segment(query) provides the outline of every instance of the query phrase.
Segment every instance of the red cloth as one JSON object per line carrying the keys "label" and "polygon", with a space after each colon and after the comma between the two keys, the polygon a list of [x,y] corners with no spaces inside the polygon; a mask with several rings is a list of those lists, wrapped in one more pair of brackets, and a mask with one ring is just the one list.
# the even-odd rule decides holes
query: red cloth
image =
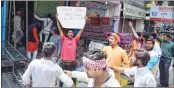
{"label": "red cloth", "polygon": [[64,60],[70,60],[71,61],[76,60],[76,48],[79,38],[77,36],[75,37],[71,40],[66,37],[63,35],[63,37],[61,37],[62,41],[62,45],[63,43],[62,47],[61,58]]}
{"label": "red cloth", "polygon": [[34,27],[33,32],[34,37],[36,41],[37,42],[35,42],[28,41],[27,45],[28,43],[28,51],[33,52],[36,50],[38,50],[38,43],[39,39],[38,38],[37,31],[36,27]]}
{"label": "red cloth", "polygon": [[34,42],[32,42],[28,41],[28,50],[29,52],[33,52],[37,50],[38,50],[38,43]]}

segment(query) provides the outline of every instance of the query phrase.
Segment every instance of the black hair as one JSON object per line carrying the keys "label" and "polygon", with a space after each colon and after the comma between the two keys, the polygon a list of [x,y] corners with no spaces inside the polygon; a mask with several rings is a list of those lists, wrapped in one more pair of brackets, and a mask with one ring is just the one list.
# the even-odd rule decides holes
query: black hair
{"label": "black hair", "polygon": [[104,54],[102,50],[98,49],[93,49],[84,54],[84,56],[92,60],[100,60],[104,58]]}
{"label": "black hair", "polygon": [[151,33],[151,37],[152,35],[155,40],[157,36],[157,33],[153,33],[155,32]]}
{"label": "black hair", "polygon": [[51,57],[53,53],[54,53],[56,49],[55,44],[51,42],[46,42],[48,43],[44,43],[42,51],[43,57]]}
{"label": "black hair", "polygon": [[142,33],[140,32],[136,32],[139,37],[141,37]]}
{"label": "black hair", "polygon": [[143,33],[142,35],[145,39],[146,40],[150,37],[149,33]]}
{"label": "black hair", "polygon": [[52,26],[51,29],[51,31],[56,32],[54,33],[59,34],[57,26]]}
{"label": "black hair", "polygon": [[67,35],[69,31],[74,31],[71,29],[67,29],[66,32]]}
{"label": "black hair", "polygon": [[155,39],[149,37],[146,41],[147,43],[147,41],[151,41],[154,46],[155,42]]}
{"label": "black hair", "polygon": [[[96,60],[100,60],[104,58],[105,58],[104,53],[102,50],[98,49],[93,49],[84,54],[85,57],[87,58],[95,61]],[[105,70],[106,70],[106,68],[102,68]]]}
{"label": "black hair", "polygon": [[149,54],[145,49],[141,48],[137,49],[135,51],[135,56],[137,60],[141,60],[142,64],[144,65],[142,66],[147,66],[147,62],[148,63],[150,59],[150,55]]}
{"label": "black hair", "polygon": [[48,18],[51,18],[51,14],[49,12],[47,15]]}
{"label": "black hair", "polygon": [[170,33],[165,33],[164,35],[170,39],[171,37]]}

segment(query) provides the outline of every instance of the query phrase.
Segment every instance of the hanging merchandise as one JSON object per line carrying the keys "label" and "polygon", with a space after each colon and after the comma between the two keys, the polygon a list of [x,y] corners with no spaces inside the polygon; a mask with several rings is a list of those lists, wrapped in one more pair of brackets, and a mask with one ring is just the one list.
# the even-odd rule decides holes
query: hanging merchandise
{"label": "hanging merchandise", "polygon": [[101,40],[106,40],[105,35],[105,33],[110,32],[112,31],[110,25],[110,21],[111,21],[109,17],[91,17],[89,22],[86,24],[85,29],[82,35],[82,37],[94,39]]}
{"label": "hanging merchandise", "polygon": [[95,49],[93,48],[103,50],[105,46],[106,45],[99,42],[91,41],[88,48],[90,50]]}

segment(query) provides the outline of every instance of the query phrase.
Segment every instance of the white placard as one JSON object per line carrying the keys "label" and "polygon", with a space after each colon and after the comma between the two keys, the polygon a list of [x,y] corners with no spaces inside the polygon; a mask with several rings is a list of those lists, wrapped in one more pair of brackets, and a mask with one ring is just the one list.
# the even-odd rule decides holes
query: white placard
{"label": "white placard", "polygon": [[59,14],[58,17],[59,20],[63,28],[79,29],[83,29],[85,25],[86,8],[87,7],[66,7],[60,6],[58,7],[57,8],[57,13]]}

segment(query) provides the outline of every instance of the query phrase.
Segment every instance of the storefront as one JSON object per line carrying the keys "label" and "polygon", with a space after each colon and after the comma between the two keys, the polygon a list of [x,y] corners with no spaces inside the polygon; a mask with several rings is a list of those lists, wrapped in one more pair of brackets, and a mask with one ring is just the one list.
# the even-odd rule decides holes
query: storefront
{"label": "storefront", "polygon": [[134,27],[136,31],[143,32],[144,28],[144,20],[146,16],[146,10],[145,10],[141,8],[136,7],[125,2],[124,1],[123,7],[123,11],[121,15],[122,16],[120,20],[120,23],[119,32],[126,33],[130,33],[131,31],[128,23],[129,21],[132,22]]}
{"label": "storefront", "polygon": [[51,13],[54,17],[57,11],[56,10],[57,6],[64,6],[65,5],[65,1],[34,1],[34,8],[37,15],[41,17],[45,17],[48,13]]}

